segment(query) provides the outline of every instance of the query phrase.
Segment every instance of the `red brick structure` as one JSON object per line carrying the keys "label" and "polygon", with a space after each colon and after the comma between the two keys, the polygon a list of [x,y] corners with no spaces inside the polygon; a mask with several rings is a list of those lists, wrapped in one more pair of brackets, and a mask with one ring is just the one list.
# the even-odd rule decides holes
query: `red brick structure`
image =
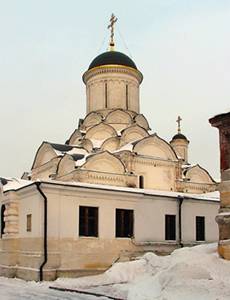
{"label": "red brick structure", "polygon": [[224,258],[230,260],[230,112],[218,115],[210,119],[209,121],[213,127],[217,127],[219,130],[220,152],[221,183],[219,184],[220,198],[221,199],[219,213],[216,218],[216,220],[219,226],[219,243],[218,250],[220,255]]}

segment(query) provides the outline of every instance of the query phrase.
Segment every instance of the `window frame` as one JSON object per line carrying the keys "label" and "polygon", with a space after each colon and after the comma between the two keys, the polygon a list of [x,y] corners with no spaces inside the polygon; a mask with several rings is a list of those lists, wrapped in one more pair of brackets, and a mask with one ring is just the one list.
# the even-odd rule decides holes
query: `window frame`
{"label": "window frame", "polygon": [[139,187],[140,189],[144,189],[144,176],[143,175],[139,175]]}
{"label": "window frame", "polygon": [[32,232],[32,214],[30,213],[26,215],[26,232]]}
{"label": "window frame", "polygon": [[[120,208],[116,208],[115,211],[115,238],[133,238],[134,236],[134,216],[135,212],[134,209],[128,209]],[[121,227],[118,227],[118,222],[119,222]],[[127,217],[128,215],[128,220],[129,221],[125,220]],[[127,222],[128,224],[128,229],[127,226]],[[117,214],[120,213],[120,215]],[[120,218],[121,220],[118,219]]]}
{"label": "window frame", "polygon": [[[205,240],[205,216],[196,216],[195,221],[195,235],[196,235],[195,237],[197,242],[204,242]],[[202,237],[200,240],[201,235]],[[199,222],[201,221],[202,219],[202,222]],[[199,219],[200,221],[198,221]]]}
{"label": "window frame", "polygon": [[[94,206],[91,206],[79,205],[79,215],[78,226],[79,224],[78,231],[78,236],[80,237],[84,237],[95,238],[99,237],[99,208]],[[95,215],[91,216],[89,216],[89,210],[92,210],[90,209],[94,210]],[[90,226],[92,226],[92,224],[90,225],[91,222],[94,222],[93,226],[95,226],[92,233],[91,232]],[[84,210],[83,214],[81,216],[81,210]],[[82,225],[82,222],[84,222],[84,225]]]}
{"label": "window frame", "polygon": [[[165,240],[168,241],[176,241],[177,234],[176,231],[176,215],[174,214],[165,214]],[[170,224],[170,217],[171,218],[172,218],[171,220],[173,220],[173,232]]]}
{"label": "window frame", "polygon": [[4,213],[6,209],[6,205],[4,204],[2,204],[1,207],[1,238],[4,234],[4,230],[6,225],[6,223],[4,219]]}

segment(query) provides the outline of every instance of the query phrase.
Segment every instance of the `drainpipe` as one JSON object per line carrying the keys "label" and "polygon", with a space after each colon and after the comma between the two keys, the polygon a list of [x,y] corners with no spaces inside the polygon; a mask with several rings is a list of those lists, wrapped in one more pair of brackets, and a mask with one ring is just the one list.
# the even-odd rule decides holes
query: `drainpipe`
{"label": "drainpipe", "polygon": [[180,246],[182,247],[184,246],[182,242],[182,223],[181,218],[182,220],[181,215],[181,209],[184,198],[184,197],[178,195],[177,199],[178,201],[178,212],[179,218],[178,222],[179,228],[178,227],[179,231],[179,241],[178,241]]}
{"label": "drainpipe", "polygon": [[42,182],[35,182],[37,189],[43,198],[44,200],[44,236],[43,245],[44,257],[43,261],[40,266],[39,269],[39,280],[42,281],[43,281],[43,268],[47,262],[47,256],[48,258],[47,251],[48,253],[47,248],[47,198],[43,191],[42,191],[40,187],[41,183]]}

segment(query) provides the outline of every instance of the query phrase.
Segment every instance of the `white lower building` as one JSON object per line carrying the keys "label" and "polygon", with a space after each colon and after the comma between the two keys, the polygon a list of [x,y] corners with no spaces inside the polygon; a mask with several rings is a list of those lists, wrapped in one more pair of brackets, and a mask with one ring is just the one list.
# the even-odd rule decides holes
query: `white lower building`
{"label": "white lower building", "polygon": [[9,182],[9,190],[5,190],[2,206],[9,212],[5,215],[2,232],[0,259],[0,275],[23,278],[28,280],[51,279],[61,276],[78,276],[105,270],[115,261],[120,260],[130,259],[147,251],[153,251],[161,255],[171,252],[174,248],[200,243],[217,241],[218,229],[214,220],[218,210],[219,202],[217,193],[205,194],[201,195],[107,186],[69,182],[53,182],[49,181],[33,182],[22,181],[18,182]]}

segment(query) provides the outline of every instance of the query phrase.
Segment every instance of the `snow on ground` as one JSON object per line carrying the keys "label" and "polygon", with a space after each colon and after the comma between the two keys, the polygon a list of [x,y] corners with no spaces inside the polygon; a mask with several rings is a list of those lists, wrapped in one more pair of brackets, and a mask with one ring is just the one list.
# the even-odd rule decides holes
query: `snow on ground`
{"label": "snow on ground", "polygon": [[209,244],[188,248],[184,248],[176,250],[169,256],[158,256],[152,253],[148,253],[139,259],[135,261],[123,263],[117,263],[110,269],[102,275],[95,276],[76,279],[58,279],[54,284],[55,286],[79,289],[85,289],[116,297],[121,297],[122,299],[135,300],[195,300],[230,300],[230,261],[226,261],[220,258],[217,253],[217,244]]}
{"label": "snow on ground", "polygon": [[0,299],[3,300],[56,300],[60,299],[65,300],[107,300],[107,298],[103,297],[100,298],[91,296],[87,296],[79,294],[68,292],[63,292],[50,289],[49,290],[50,282],[36,283],[38,282],[28,282],[18,279],[11,279],[0,277]]}
{"label": "snow on ground", "polygon": [[82,300],[95,299],[106,300],[106,297],[101,297],[87,296],[77,293],[63,292],[49,289],[49,286],[97,293],[121,299],[132,300],[230,300],[230,261],[226,261],[220,258],[217,253],[217,244],[209,244],[188,248],[184,248],[176,250],[169,256],[158,256],[152,253],[148,253],[134,261],[114,264],[110,269],[101,275],[70,279],[64,278],[57,279],[55,282],[34,283],[36,282],[27,282],[17,279],[0,278],[0,300],[12,300],[33,299],[37,300],[68,299]]}

